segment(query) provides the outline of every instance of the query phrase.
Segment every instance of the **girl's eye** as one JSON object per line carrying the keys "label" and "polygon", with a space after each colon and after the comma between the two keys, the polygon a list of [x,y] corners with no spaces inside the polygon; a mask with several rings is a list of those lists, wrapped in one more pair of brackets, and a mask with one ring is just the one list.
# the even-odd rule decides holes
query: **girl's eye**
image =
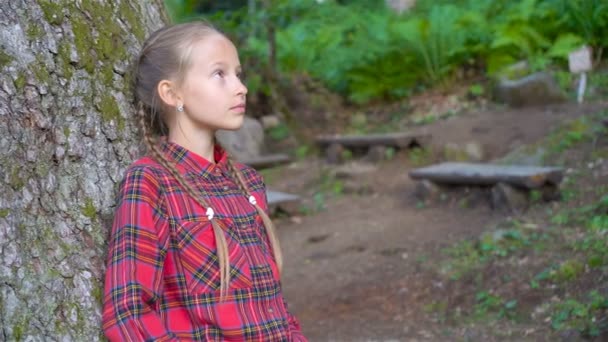
{"label": "girl's eye", "polygon": [[224,76],[224,72],[221,70],[217,70],[214,72],[214,76],[217,76],[223,78]]}

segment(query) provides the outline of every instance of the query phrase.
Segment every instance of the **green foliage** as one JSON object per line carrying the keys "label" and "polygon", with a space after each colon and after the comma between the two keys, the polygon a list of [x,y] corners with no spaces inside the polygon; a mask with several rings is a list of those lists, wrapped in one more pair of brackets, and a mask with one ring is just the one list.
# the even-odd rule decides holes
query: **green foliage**
{"label": "green foliage", "polygon": [[553,328],[557,330],[576,329],[584,336],[591,337],[599,337],[601,333],[608,332],[608,321],[606,321],[606,315],[608,311],[608,296],[595,290],[588,293],[586,301],[582,302],[575,299],[568,299],[563,302],[557,304],[551,317],[551,323]]}
{"label": "green foliage", "polygon": [[577,119],[551,133],[547,139],[547,145],[551,148],[547,152],[545,158],[555,155],[561,154],[563,152],[582,142],[587,141],[593,137],[594,131],[593,125],[590,119],[586,117]]}
{"label": "green foliage", "polygon": [[[405,73],[405,65],[413,66],[413,59],[395,44],[395,39],[390,29],[392,16],[385,11],[363,11],[355,7],[347,7],[329,3],[318,5],[303,18],[277,34],[278,54],[281,70],[285,72],[305,72],[322,81],[331,89],[347,96],[355,102],[363,102],[379,98],[395,98],[405,95],[408,89],[416,80],[416,75]],[[337,16],[341,20],[334,20]]]}
{"label": "green foliage", "polygon": [[605,32],[608,28],[608,3],[603,0],[555,0],[551,1],[546,1],[556,12],[558,17],[563,19],[561,21],[564,29],[582,38],[588,44],[595,47],[608,47],[608,37]]}
{"label": "green foliage", "polygon": [[467,33],[466,26],[460,24],[459,19],[463,13],[457,6],[447,5],[433,7],[430,12],[427,18],[419,18],[404,22],[400,27],[402,36],[409,46],[417,55],[418,62],[422,61],[425,68],[426,79],[432,83],[438,82],[444,79],[460,60],[456,58],[464,53],[463,48]]}
{"label": "green foliage", "polygon": [[295,151],[295,157],[299,160],[303,159],[310,155],[311,153],[312,148],[308,145],[304,144],[301,144]]}
{"label": "green foliage", "polygon": [[269,135],[273,140],[280,141],[285,139],[289,137],[290,135],[289,127],[285,124],[284,123],[280,123],[280,124],[276,126],[269,129],[268,130]]}
{"label": "green foliage", "polygon": [[[584,44],[594,46],[597,57],[608,44],[608,3],[603,0],[461,0],[457,1],[437,0],[419,0],[414,10],[400,16],[382,6],[382,2],[352,1],[273,0],[264,5],[248,7],[244,1],[230,1],[220,2],[185,0],[164,0],[174,21],[185,21],[203,17],[222,29],[236,42],[247,72],[247,84],[251,94],[270,94],[267,70],[272,69],[284,73],[303,73],[321,81],[327,87],[355,103],[400,99],[423,87],[447,83],[456,69],[473,66],[489,74],[499,73],[507,66],[519,60],[527,60],[532,71],[556,66],[564,68],[569,53]],[[276,32],[276,66],[271,57],[273,44],[270,31]]]}
{"label": "green foliage", "polygon": [[548,57],[562,58],[565,60],[567,60],[569,53],[581,47],[585,42],[582,38],[572,33],[560,34],[553,44],[547,52]]}
{"label": "green foliage", "polygon": [[497,318],[507,317],[508,318],[514,318],[517,305],[517,300],[511,300],[507,301],[502,298],[487,291],[480,291],[475,295],[476,304],[475,304],[473,317],[478,318],[487,318],[489,313],[495,313]]}
{"label": "green foliage", "polygon": [[0,51],[0,68],[2,68],[10,64],[13,60],[12,56],[8,55],[8,54],[1,50]]}
{"label": "green foliage", "polygon": [[550,279],[562,282],[573,280],[577,278],[580,274],[584,272],[585,267],[580,261],[572,259],[573,260],[567,260],[561,263],[555,270],[550,273]]}
{"label": "green foliage", "polygon": [[475,241],[465,240],[454,246],[446,248],[443,252],[450,257],[443,262],[440,268],[442,273],[453,279],[458,279],[465,274],[483,265],[489,261],[496,258],[505,258],[522,249],[532,247],[534,243],[539,243],[540,241],[548,239],[547,235],[523,229],[517,221],[513,221],[511,229],[502,229],[487,233],[483,235]]}
{"label": "green foliage", "polygon": [[393,147],[387,147],[385,151],[384,156],[386,160],[391,160],[395,157],[396,151],[397,150]]}
{"label": "green foliage", "polygon": [[588,266],[594,268],[608,265],[608,238],[608,195],[604,195],[595,205],[583,207],[572,215],[576,217],[577,221],[582,223],[587,229],[586,234],[580,239],[573,243],[574,249],[585,253]]}
{"label": "green foliage", "polygon": [[467,92],[473,96],[478,97],[484,95],[485,91],[483,86],[479,84],[474,84],[469,87],[469,91]]}
{"label": "green foliage", "polygon": [[95,218],[97,214],[97,210],[94,205],[92,199],[87,197],[85,200],[85,204],[84,205],[81,209],[82,214],[87,217],[91,219]]}

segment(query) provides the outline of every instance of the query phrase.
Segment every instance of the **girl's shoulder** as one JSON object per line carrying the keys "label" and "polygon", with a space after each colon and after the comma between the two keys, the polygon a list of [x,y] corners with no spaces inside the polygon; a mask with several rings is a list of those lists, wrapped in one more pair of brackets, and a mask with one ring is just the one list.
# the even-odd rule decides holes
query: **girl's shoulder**
{"label": "girl's shoulder", "polygon": [[165,170],[163,166],[157,161],[153,158],[149,156],[144,156],[132,162],[127,168],[126,173],[132,172],[133,171],[137,171],[155,174],[163,174]]}
{"label": "girl's shoulder", "polygon": [[126,169],[123,176],[123,182],[136,181],[147,179],[146,183],[156,183],[158,184],[163,177],[166,177],[167,172],[165,168],[153,158],[148,156],[144,156],[132,162]]}
{"label": "girl's shoulder", "polygon": [[233,161],[234,167],[242,174],[245,181],[250,189],[254,191],[263,189],[265,186],[263,176],[254,168],[239,162]]}

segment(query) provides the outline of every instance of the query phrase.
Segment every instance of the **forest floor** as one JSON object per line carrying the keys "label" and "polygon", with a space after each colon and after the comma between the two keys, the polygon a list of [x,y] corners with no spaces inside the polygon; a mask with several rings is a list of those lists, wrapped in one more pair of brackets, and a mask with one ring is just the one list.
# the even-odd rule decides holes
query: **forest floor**
{"label": "forest floor", "polygon": [[[342,179],[332,173],[339,166],[327,164],[319,155],[300,158],[291,164],[263,171],[268,188],[302,195],[303,201],[298,213],[276,217],[286,262],[283,283],[290,309],[299,319],[310,341],[542,341],[596,339],[606,338],[608,298],[606,262],[587,263],[577,248],[583,228],[565,218],[577,208],[597,204],[600,197],[608,193],[608,139],[603,121],[608,117],[608,102],[595,101],[584,105],[566,104],[520,109],[489,105],[410,127],[431,133],[432,141],[425,151],[397,151],[384,160],[374,164],[374,171]],[[446,142],[461,146],[472,141],[483,148],[483,161],[492,161],[505,156],[543,158],[543,164],[565,167],[567,175],[562,184],[562,200],[549,202],[534,200],[524,213],[512,214],[492,209],[486,200],[469,201],[466,192],[430,202],[420,201],[415,195],[416,184],[408,176],[408,170],[446,159],[443,150]],[[605,301],[593,306],[588,302],[589,292]],[[577,303],[584,306],[577,311],[568,307]]]}

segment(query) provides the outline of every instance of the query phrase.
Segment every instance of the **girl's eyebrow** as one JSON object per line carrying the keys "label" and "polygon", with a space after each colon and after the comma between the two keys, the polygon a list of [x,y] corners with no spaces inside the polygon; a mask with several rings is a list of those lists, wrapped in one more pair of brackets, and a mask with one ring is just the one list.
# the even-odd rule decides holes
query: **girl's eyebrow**
{"label": "girl's eyebrow", "polygon": [[[228,65],[227,63],[223,62],[219,61],[221,62],[216,62],[211,64],[210,66],[211,68],[218,67],[227,67]],[[235,69],[238,71],[240,71],[242,70],[242,66],[240,64],[238,65],[237,65]]]}
{"label": "girl's eyebrow", "polygon": [[215,62],[209,65],[213,66],[225,66],[226,64],[226,63],[222,61],[217,61],[219,62]]}

